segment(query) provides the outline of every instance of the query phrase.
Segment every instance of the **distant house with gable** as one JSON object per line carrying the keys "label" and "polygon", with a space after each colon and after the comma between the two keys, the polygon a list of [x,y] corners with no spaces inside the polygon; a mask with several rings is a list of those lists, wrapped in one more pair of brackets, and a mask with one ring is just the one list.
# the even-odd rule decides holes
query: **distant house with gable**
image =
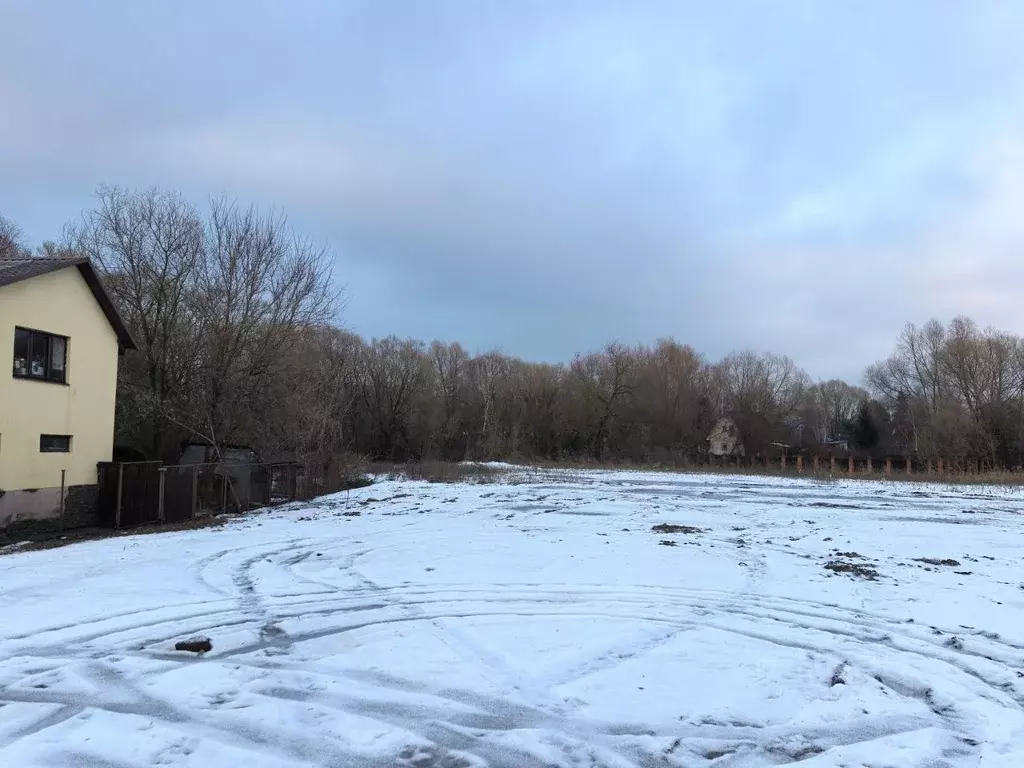
{"label": "distant house with gable", "polygon": [[731,418],[723,417],[717,421],[712,431],[706,439],[709,444],[708,451],[711,456],[722,457],[745,456],[745,449],[739,428]]}

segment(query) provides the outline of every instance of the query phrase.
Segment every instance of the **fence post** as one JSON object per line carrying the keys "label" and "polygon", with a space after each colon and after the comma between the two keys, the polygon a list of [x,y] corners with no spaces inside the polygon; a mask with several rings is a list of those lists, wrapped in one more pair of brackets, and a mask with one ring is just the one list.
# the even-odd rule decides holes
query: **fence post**
{"label": "fence post", "polygon": [[221,463],[220,490],[220,512],[228,512],[228,473],[223,469],[224,465]]}
{"label": "fence post", "polygon": [[159,475],[158,492],[158,521],[162,524],[165,520],[165,499],[166,477],[166,467],[160,467],[158,470]]}
{"label": "fence post", "polygon": [[191,503],[191,514],[190,519],[195,519],[197,510],[198,477],[198,465],[194,465],[192,475],[193,480],[192,484]]}
{"label": "fence post", "polygon": [[66,483],[66,469],[61,469],[60,510],[59,530],[63,531],[64,527]]}
{"label": "fence post", "polygon": [[937,461],[937,474],[942,475],[944,470],[943,458],[942,460],[941,456]]}
{"label": "fence post", "polygon": [[836,471],[836,460],[834,456],[830,456],[830,462],[829,466],[831,475],[834,475]]}
{"label": "fence post", "polygon": [[873,472],[873,461],[871,456],[867,456],[866,470],[869,475]]}
{"label": "fence post", "polygon": [[890,476],[892,472],[892,460],[890,457],[886,457],[885,462],[885,473]]}
{"label": "fence post", "polygon": [[802,474],[804,468],[803,463],[803,456],[799,454],[796,458],[797,473]]}
{"label": "fence post", "polygon": [[906,459],[906,471],[907,475],[913,474],[912,458],[908,456]]}
{"label": "fence post", "polygon": [[819,458],[816,454],[812,460],[813,473],[818,475],[819,467]]}
{"label": "fence post", "polygon": [[297,494],[297,466],[292,462],[289,466],[289,501],[295,501]]}
{"label": "fence post", "polygon": [[120,463],[118,466],[118,474],[115,513],[115,529],[120,529],[122,505],[123,479],[124,464]]}
{"label": "fence post", "polygon": [[851,455],[848,459],[848,473],[852,476],[855,472],[855,464],[854,457]]}
{"label": "fence post", "polygon": [[781,463],[780,465],[783,472],[785,471],[786,467],[786,456],[782,454],[781,459]]}

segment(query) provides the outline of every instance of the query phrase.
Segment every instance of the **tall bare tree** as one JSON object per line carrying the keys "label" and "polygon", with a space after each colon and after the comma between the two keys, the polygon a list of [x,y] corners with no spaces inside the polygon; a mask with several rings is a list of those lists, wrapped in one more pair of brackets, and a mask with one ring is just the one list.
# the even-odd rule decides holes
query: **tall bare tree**
{"label": "tall bare tree", "polygon": [[584,405],[591,415],[590,436],[590,451],[595,459],[600,460],[607,454],[611,429],[625,402],[634,396],[636,387],[636,375],[639,365],[638,350],[628,348],[618,343],[611,343],[602,352],[576,357],[571,365],[571,371],[585,398]]}
{"label": "tall bare tree", "polygon": [[364,348],[359,360],[359,396],[370,425],[367,442],[368,453],[379,459],[398,460],[423,457],[422,440],[417,440],[412,428],[418,420],[414,408],[422,398],[430,377],[430,365],[422,343],[414,340],[401,340],[395,337],[374,340]]}
{"label": "tall bare tree", "polygon": [[199,335],[203,340],[199,374],[193,389],[193,402],[201,411],[196,414],[210,440],[229,441],[252,419],[266,416],[253,410],[276,375],[285,375],[282,365],[285,350],[292,344],[299,329],[323,325],[331,319],[337,308],[338,296],[331,284],[326,249],[294,234],[285,217],[274,212],[264,214],[254,207],[242,209],[226,201],[213,201],[205,230],[205,257],[200,263],[199,276],[201,283],[193,306]]}
{"label": "tall bare tree", "polygon": [[205,246],[203,223],[196,209],[178,194],[152,189],[132,191],[117,187],[102,187],[97,194],[97,206],[65,229],[64,249],[87,255],[105,271],[108,283],[139,344],[139,352],[127,358],[122,368],[120,405],[137,415],[128,421],[147,430],[149,453],[160,458],[174,451],[167,443],[168,434],[180,431],[179,422],[190,417],[180,409],[198,372],[201,336],[194,302],[201,283]]}
{"label": "tall bare tree", "polygon": [[790,439],[791,427],[787,425],[798,417],[798,411],[809,383],[809,376],[788,357],[744,351],[727,356],[719,365],[719,380],[724,389],[723,401],[728,414],[734,419],[744,437],[747,450],[762,450],[769,442]]}
{"label": "tall bare tree", "polygon": [[806,420],[818,444],[837,440],[848,433],[869,395],[863,388],[852,386],[839,379],[832,379],[809,386],[807,392],[808,416]]}

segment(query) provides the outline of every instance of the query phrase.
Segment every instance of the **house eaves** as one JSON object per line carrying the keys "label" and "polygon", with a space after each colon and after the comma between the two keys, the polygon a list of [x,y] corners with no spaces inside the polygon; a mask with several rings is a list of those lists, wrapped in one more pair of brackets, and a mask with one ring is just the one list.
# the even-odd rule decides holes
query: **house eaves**
{"label": "house eaves", "polygon": [[127,326],[118,311],[98,272],[87,257],[83,257],[70,258],[0,258],[0,287],[6,286],[67,268],[76,267],[79,271],[117,336],[121,349],[136,350],[137,346]]}

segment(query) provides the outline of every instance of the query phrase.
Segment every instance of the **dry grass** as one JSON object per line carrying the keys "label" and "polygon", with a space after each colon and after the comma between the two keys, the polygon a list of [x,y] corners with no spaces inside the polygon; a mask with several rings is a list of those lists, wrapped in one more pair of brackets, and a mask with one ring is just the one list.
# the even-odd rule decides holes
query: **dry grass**
{"label": "dry grass", "polygon": [[436,461],[424,461],[399,464],[374,464],[370,466],[371,474],[385,480],[410,480],[450,484],[519,484],[564,479],[564,473],[549,472],[536,467],[472,463],[467,462],[459,463]]}
{"label": "dry grass", "polygon": [[677,464],[630,462],[598,462],[585,460],[543,461],[520,465],[549,470],[603,470],[734,476],[783,477],[812,479],[821,482],[834,482],[842,480],[861,480],[936,484],[954,486],[1024,486],[1024,470],[993,470],[985,472],[970,472],[945,470],[942,474],[920,470],[908,474],[901,465],[894,465],[892,474],[885,474],[883,464],[876,463],[872,473],[859,466],[852,474],[848,472],[845,461],[838,461],[837,471],[831,472],[827,461],[816,471],[808,463],[800,473],[792,459],[784,469],[776,459],[768,468],[762,464],[742,466],[683,463]]}
{"label": "dry grass", "polygon": [[583,473],[589,471],[622,471],[735,476],[802,478],[822,483],[831,483],[847,480],[924,483],[948,486],[998,486],[1005,487],[1024,486],[1024,472],[998,471],[983,473],[945,472],[941,475],[935,472],[907,473],[894,467],[893,474],[885,474],[879,467],[869,474],[861,469],[850,474],[841,463],[842,471],[830,472],[827,465],[815,472],[809,466],[799,473],[791,462],[784,470],[777,462],[766,469],[763,465],[737,466],[647,464],[627,462],[598,462],[583,460],[552,461],[546,460],[533,463],[490,464],[467,462],[458,463],[438,461],[411,462],[402,464],[375,463],[366,468],[368,474],[386,479],[408,479],[439,483],[461,483],[484,484],[498,483],[519,484],[538,482],[576,482],[584,479]]}

